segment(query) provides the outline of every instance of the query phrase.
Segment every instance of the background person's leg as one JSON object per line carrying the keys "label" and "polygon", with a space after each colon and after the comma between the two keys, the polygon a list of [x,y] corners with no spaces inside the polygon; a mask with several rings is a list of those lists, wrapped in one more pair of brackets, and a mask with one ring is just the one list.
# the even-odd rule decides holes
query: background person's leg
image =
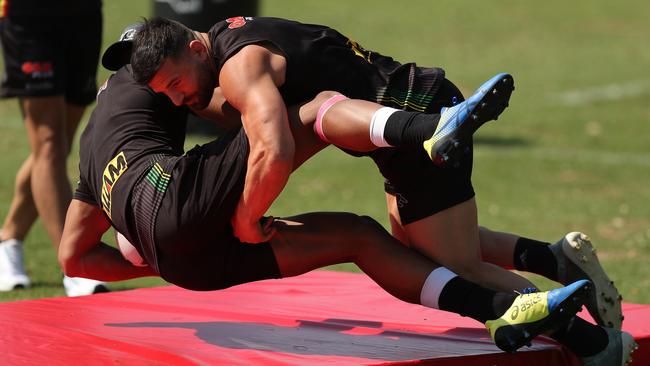
{"label": "background person's leg", "polygon": [[31,187],[35,205],[54,247],[57,248],[60,241],[67,208],[71,198],[71,189],[66,170],[66,159],[69,148],[66,135],[65,102],[62,96],[52,97],[24,98],[20,100],[25,114],[25,122],[32,151],[33,160],[31,174]]}
{"label": "background person's leg", "polygon": [[3,240],[15,239],[23,242],[26,236],[38,216],[31,189],[31,174],[33,163],[33,156],[30,154],[20,167],[16,174],[13,196],[11,204],[3,225],[0,239]]}
{"label": "background person's leg", "polygon": [[[16,175],[14,193],[11,205],[3,225],[0,240],[15,239],[23,242],[28,232],[38,217],[38,213],[33,198],[31,187],[31,173],[33,166],[33,156],[31,153],[20,167]],[[69,154],[76,131],[86,108],[85,106],[81,106],[66,104],[66,122],[65,127],[67,147],[67,154]]]}

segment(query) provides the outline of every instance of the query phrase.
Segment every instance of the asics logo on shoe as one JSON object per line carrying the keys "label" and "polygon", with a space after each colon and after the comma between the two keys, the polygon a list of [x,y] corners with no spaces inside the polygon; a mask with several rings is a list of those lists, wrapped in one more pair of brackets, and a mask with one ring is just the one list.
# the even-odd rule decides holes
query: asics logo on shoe
{"label": "asics logo on shoe", "polygon": [[542,300],[541,294],[537,293],[538,294],[531,294],[532,297],[522,302],[518,305],[514,305],[511,309],[510,317],[512,321],[516,320],[519,315],[524,313]]}

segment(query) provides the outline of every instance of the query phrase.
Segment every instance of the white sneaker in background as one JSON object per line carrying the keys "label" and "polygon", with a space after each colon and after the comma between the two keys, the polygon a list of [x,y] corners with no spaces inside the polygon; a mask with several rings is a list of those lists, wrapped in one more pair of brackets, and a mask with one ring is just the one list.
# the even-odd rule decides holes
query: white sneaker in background
{"label": "white sneaker in background", "polygon": [[65,290],[67,296],[72,297],[88,295],[99,293],[107,292],[109,291],[104,282],[95,280],[78,277],[72,277],[64,276],[63,283]]}
{"label": "white sneaker in background", "polygon": [[8,239],[10,240],[0,241],[0,291],[11,291],[17,288],[25,288],[30,286],[31,282],[24,269],[23,250],[23,242],[15,239]]}

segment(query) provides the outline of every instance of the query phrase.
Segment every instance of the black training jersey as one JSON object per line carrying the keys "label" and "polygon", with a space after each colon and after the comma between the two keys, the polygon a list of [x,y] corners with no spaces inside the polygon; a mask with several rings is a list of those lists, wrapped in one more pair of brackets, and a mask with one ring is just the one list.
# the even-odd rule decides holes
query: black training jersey
{"label": "black training jersey", "polygon": [[348,97],[376,101],[378,90],[386,85],[391,74],[403,65],[390,58],[364,49],[355,42],[327,26],[308,24],[277,18],[254,17],[235,17],[216,23],[208,33],[217,67],[220,69],[226,61],[244,46],[252,44],[272,44],[284,54],[287,64],[285,83],[279,89],[287,105],[291,105],[313,98],[319,91],[330,90],[341,92]]}
{"label": "black training jersey", "polygon": [[80,15],[100,11],[102,4],[102,0],[0,0],[0,17],[7,16],[67,16]]}
{"label": "black training jersey", "polygon": [[116,229],[130,238],[133,230],[131,206],[130,202],[133,187],[138,181],[154,156],[162,154],[179,156],[183,154],[187,109],[175,107],[166,96],[155,93],[149,88],[134,81],[129,64],[112,75],[100,89],[97,99],[97,104],[80,139],[80,179],[73,198],[101,207]]}

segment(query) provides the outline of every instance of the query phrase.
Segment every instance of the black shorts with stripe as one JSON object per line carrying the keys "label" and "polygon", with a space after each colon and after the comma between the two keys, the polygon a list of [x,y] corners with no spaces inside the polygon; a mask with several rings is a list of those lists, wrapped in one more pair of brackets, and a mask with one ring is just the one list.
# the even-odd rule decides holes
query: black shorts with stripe
{"label": "black shorts with stripe", "polygon": [[[243,189],[249,149],[248,141],[243,127],[202,146],[197,146],[181,157],[174,157],[166,162],[161,162],[158,171],[150,171],[151,179],[143,179],[141,185],[149,185],[141,191],[157,192],[164,186],[164,194],[155,213],[151,230],[153,248],[158,271],[162,278],[181,287],[193,290],[216,290],[247,282],[281,277],[270,243],[252,244],[243,243],[233,236],[230,220]],[[147,220],[140,220],[143,224],[137,224],[143,229],[137,231],[147,232]],[[155,202],[156,193],[145,196],[148,201]]]}

